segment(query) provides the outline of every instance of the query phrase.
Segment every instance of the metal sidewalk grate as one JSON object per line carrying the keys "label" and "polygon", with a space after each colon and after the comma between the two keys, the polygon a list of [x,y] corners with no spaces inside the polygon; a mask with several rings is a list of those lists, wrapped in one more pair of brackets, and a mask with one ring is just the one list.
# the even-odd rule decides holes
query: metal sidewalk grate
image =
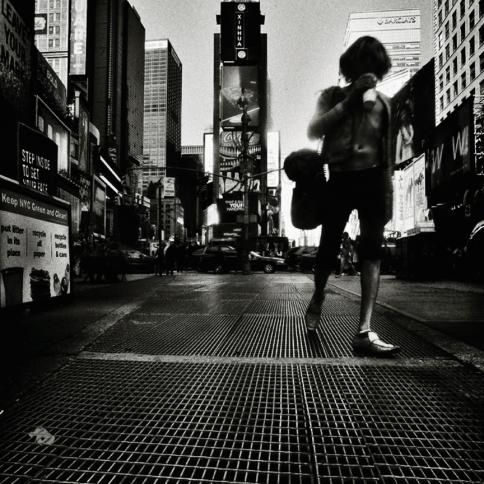
{"label": "metal sidewalk grate", "polygon": [[[301,483],[310,482],[310,455],[304,418],[298,393],[296,368],[291,366],[159,364],[112,362],[80,362],[62,371],[55,379],[3,419],[4,445],[0,453],[0,475],[12,482],[23,482],[28,479],[49,483],[54,482],[205,482],[255,483],[260,482]],[[43,448],[33,443],[27,433],[40,423],[57,437],[54,444]]]}
{"label": "metal sidewalk grate", "polygon": [[[372,320],[372,328],[385,340],[397,345],[401,346],[401,352],[396,356],[399,358],[409,358],[441,357],[448,356],[446,353],[433,345],[410,333],[396,324],[392,323],[391,316],[384,315],[377,309],[374,313]],[[325,346],[328,357],[332,357],[353,356],[351,344],[353,338],[358,328],[359,317],[357,313],[353,314],[332,314],[331,311],[326,312],[322,311],[321,322],[318,333]]]}
{"label": "metal sidewalk grate", "polygon": [[177,300],[177,299],[162,298],[150,299],[139,308],[140,312],[152,313],[187,314],[240,314],[244,311],[248,304],[247,300],[232,299],[228,297],[223,300],[216,298],[209,297],[205,298]]}
{"label": "metal sidewalk grate", "polygon": [[113,327],[92,344],[87,350],[96,352],[117,353],[125,352],[155,355],[209,355],[214,354],[237,320],[237,316],[203,315],[163,315],[157,316],[144,314],[139,316],[134,312],[129,320]]}
{"label": "metal sidewalk grate", "polygon": [[478,403],[456,391],[455,382],[458,378],[469,387],[478,387],[482,396],[484,385],[481,372],[461,368],[456,369],[380,368],[355,368],[342,366],[337,370],[341,376],[337,382],[343,390],[349,406],[360,428],[363,441],[370,451],[381,476],[387,482],[484,482],[484,408],[482,400]]}
{"label": "metal sidewalk grate", "polygon": [[295,316],[282,316],[258,315],[247,314],[243,316],[233,331],[229,334],[217,353],[218,356],[260,357],[273,358],[324,357],[324,351],[320,342],[317,337],[308,337],[302,318]]}
{"label": "metal sidewalk grate", "polygon": [[[484,478],[484,407],[453,388],[454,381],[465,380],[465,387],[483,389],[482,374],[459,368],[404,368],[277,364],[205,364],[78,360],[66,367],[1,417],[0,481],[12,483],[163,482],[237,483],[374,482],[482,482]],[[28,434],[40,424],[56,437],[53,445],[39,446]]]}

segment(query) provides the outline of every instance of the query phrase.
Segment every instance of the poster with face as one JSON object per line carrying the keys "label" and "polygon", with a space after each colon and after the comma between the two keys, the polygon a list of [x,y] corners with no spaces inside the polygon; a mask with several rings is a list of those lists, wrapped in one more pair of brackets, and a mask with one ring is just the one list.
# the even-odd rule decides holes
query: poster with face
{"label": "poster with face", "polygon": [[70,293],[69,236],[69,209],[63,205],[52,204],[32,196],[0,186],[0,307],[12,306],[23,303],[42,301]]}

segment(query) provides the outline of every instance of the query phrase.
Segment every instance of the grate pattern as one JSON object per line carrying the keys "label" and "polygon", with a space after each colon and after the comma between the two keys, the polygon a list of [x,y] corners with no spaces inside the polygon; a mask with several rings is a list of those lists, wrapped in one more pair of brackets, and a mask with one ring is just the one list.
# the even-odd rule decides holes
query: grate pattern
{"label": "grate pattern", "polygon": [[401,368],[396,369],[364,367],[360,368],[340,367],[339,385],[343,388],[351,411],[359,425],[364,442],[373,456],[382,478],[387,482],[484,482],[484,407],[471,402],[453,389],[452,384],[458,374],[469,385],[476,386],[483,390],[483,382],[481,374],[469,371],[464,375],[461,368],[456,370]]}
{"label": "grate pattern", "polygon": [[[467,388],[478,387],[482,396],[484,385],[481,374],[457,368],[405,368],[309,365],[154,363],[142,362],[77,360],[9,410],[1,418],[0,482],[80,483],[95,482],[228,482],[232,483],[379,482],[467,482],[478,483],[484,480],[484,407],[454,389],[454,381],[463,380]],[[53,445],[41,447],[28,435],[39,424],[56,437]]]}
{"label": "grate pattern", "polygon": [[[379,311],[375,311],[372,321],[372,327],[379,335],[384,340],[389,341],[394,344],[401,346],[401,352],[397,354],[399,358],[417,358],[445,356],[445,352],[417,337],[396,325],[391,323],[391,319],[382,315]],[[326,313],[322,312],[322,321],[318,331],[325,344],[328,357],[353,356],[351,343],[358,326],[359,317],[356,313],[352,315]]]}
{"label": "grate pattern", "polygon": [[247,306],[248,300],[240,300],[226,299],[222,300],[214,297],[208,297],[201,299],[188,299],[182,300],[167,298],[161,299],[152,299],[148,301],[140,307],[139,311],[149,313],[190,314],[241,314]]}
{"label": "grate pattern", "polygon": [[237,316],[200,315],[164,316],[141,315],[142,320],[132,319],[122,325],[116,325],[103,335],[90,347],[88,351],[111,353],[120,353],[125,352],[158,355],[210,355],[214,353],[237,321]]}
{"label": "grate pattern", "polygon": [[324,357],[324,350],[318,337],[308,337],[305,328],[302,317],[292,316],[283,316],[275,317],[267,315],[249,315],[243,316],[234,330],[226,339],[218,352],[218,356],[264,357],[271,358]]}
{"label": "grate pattern", "polygon": [[[60,482],[204,482],[254,483],[259,482],[302,483],[310,481],[310,459],[304,415],[301,407],[295,366],[158,364],[115,362],[79,362],[59,374],[55,381],[45,386],[31,400],[23,402],[3,420],[5,444],[0,452],[0,476],[12,482],[24,482],[29,479],[45,483]],[[26,434],[41,422],[56,438],[55,443],[42,452]]]}

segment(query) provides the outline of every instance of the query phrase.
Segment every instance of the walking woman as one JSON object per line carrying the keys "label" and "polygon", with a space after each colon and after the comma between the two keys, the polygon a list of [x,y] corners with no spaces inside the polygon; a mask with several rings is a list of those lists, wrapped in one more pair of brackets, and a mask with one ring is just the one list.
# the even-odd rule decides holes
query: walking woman
{"label": "walking woman", "polygon": [[308,135],[310,139],[318,139],[324,136],[324,162],[329,165],[328,200],[329,212],[324,221],[321,239],[316,261],[314,293],[306,313],[306,324],[308,331],[316,331],[319,324],[325,288],[340,246],[341,236],[351,211],[357,208],[360,222],[361,301],[359,328],[353,340],[354,353],[369,355],[385,355],[395,353],[400,347],[384,342],[371,328],[370,324],[379,286],[384,227],[392,215],[392,176],[394,163],[391,149],[390,106],[388,99],[380,92],[375,91],[377,80],[381,80],[391,67],[391,62],[383,45],[373,37],[365,36],[356,40],[340,58],[340,71],[349,84],[342,88],[335,86],[324,90],[318,99],[316,111],[309,124]]}

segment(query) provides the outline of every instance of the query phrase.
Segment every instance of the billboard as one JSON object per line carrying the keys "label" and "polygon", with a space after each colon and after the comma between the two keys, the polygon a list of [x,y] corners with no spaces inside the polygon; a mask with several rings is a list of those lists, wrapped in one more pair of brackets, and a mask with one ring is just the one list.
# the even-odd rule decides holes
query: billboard
{"label": "billboard", "polygon": [[173,177],[164,177],[163,180],[163,196],[166,197],[175,197],[175,178]]}
{"label": "billboard", "polygon": [[1,181],[0,188],[0,307],[12,306],[23,303],[43,301],[70,293],[69,209],[68,205],[31,194],[27,194],[10,184]]}
{"label": "billboard", "polygon": [[456,110],[449,114],[433,131],[429,140],[427,154],[427,179],[426,192],[433,204],[441,202],[448,202],[452,192],[464,187],[466,178],[475,172],[473,149],[473,143],[474,137],[473,98],[466,98]]}
{"label": "billboard", "polygon": [[225,63],[236,63],[240,64],[249,63],[257,63],[260,55],[260,46],[261,42],[260,27],[265,18],[260,14],[260,4],[257,2],[222,2],[220,19],[221,29],[221,60]]}
{"label": "billboard", "polygon": [[87,29],[87,0],[73,0],[71,6],[70,53],[70,75],[86,75]]}
{"label": "billboard", "polygon": [[54,195],[56,190],[56,181],[58,149],[57,144],[41,133],[19,122],[18,129],[18,168],[19,174],[18,178],[21,184],[27,186],[31,189],[38,192]]}
{"label": "billboard", "polygon": [[47,33],[47,17],[48,19],[47,13],[36,13],[34,19],[34,29],[35,35],[46,35]]}
{"label": "billboard", "polygon": [[425,192],[425,156],[423,153],[404,169],[395,171],[394,179],[395,183],[394,197],[395,202],[394,215],[394,225],[393,229],[405,235],[410,235],[422,231],[434,231],[434,226],[433,222],[430,218],[429,204]]}
{"label": "billboard", "polygon": [[257,66],[223,66],[222,70],[221,107],[221,121],[220,126],[223,128],[242,128],[242,111],[239,101],[243,94],[248,104],[246,109],[249,116],[248,127],[255,127],[259,125],[259,115],[260,111],[258,87],[258,70]]}
{"label": "billboard", "polygon": [[435,107],[434,64],[433,59],[419,70],[392,98],[392,120],[395,158],[396,165],[400,164],[421,154],[424,150],[424,142],[429,136],[435,125]]}

